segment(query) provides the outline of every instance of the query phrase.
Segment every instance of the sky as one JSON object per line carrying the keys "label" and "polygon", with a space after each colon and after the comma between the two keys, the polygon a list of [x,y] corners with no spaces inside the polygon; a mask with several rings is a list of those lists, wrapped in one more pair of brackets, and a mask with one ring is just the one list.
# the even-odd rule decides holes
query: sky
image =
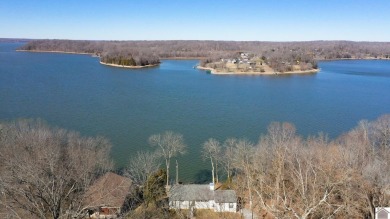
{"label": "sky", "polygon": [[142,0],[24,0],[2,0],[0,4],[0,38],[62,39],[91,40],[224,40],[247,41],[294,41],[327,40],[378,41],[390,41],[390,0],[256,0]]}

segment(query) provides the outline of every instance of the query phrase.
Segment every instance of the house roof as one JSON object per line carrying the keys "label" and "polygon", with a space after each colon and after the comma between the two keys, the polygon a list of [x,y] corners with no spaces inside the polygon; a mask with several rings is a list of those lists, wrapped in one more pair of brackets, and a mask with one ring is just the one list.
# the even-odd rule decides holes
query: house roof
{"label": "house roof", "polygon": [[129,178],[124,177],[111,172],[108,172],[97,180],[87,191],[85,197],[84,201],[84,205],[88,207],[97,207],[101,206],[114,207],[122,207],[126,197],[129,193],[132,182]]}
{"label": "house roof", "polygon": [[220,203],[236,202],[236,194],[234,190],[221,190],[211,191],[209,185],[189,184],[191,185],[174,185],[170,191],[170,195],[169,199],[172,201],[204,201],[215,200],[215,202]]}
{"label": "house roof", "polygon": [[177,201],[192,200],[198,201],[209,200],[213,199],[213,196],[212,191],[210,191],[209,185],[201,185],[192,184],[188,185],[174,185],[169,192],[170,192],[170,199],[173,200]]}

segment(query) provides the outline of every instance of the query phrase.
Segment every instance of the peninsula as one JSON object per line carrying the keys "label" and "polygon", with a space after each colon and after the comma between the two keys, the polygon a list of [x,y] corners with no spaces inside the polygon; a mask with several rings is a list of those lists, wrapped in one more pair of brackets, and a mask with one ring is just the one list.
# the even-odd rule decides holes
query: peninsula
{"label": "peninsula", "polygon": [[54,51],[42,50],[31,50],[19,49],[15,51],[22,52],[26,52],[47,53],[58,53],[69,54],[90,55],[99,58],[99,63],[103,65],[114,67],[124,68],[137,69],[142,68],[153,67],[158,66],[160,62],[155,63],[151,64],[145,64],[149,62],[141,63],[138,66],[135,61],[132,57],[121,57],[117,58],[101,57],[99,53],[78,52],[62,51],[57,51],[59,50]]}
{"label": "peninsula", "polygon": [[[222,59],[215,61],[205,61],[200,63],[197,67],[199,69],[208,71],[212,74],[223,75],[268,75],[291,74],[308,74],[317,73],[319,70],[316,61],[312,59],[308,59],[310,60],[305,62],[298,60],[286,60],[282,62],[272,62],[272,60],[267,60],[266,56],[259,57],[254,54],[248,53],[239,53],[237,56],[231,59]],[[269,67],[272,65],[274,67]]]}

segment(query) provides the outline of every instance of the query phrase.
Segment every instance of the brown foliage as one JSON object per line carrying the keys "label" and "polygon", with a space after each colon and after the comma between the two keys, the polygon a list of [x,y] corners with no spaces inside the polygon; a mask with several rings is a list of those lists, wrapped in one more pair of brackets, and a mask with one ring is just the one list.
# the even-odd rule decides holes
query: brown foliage
{"label": "brown foliage", "polygon": [[0,143],[0,184],[2,195],[0,202],[7,210],[6,215],[19,218],[29,214],[28,218],[54,218],[76,216],[81,212],[83,205],[83,194],[95,179],[111,167],[109,156],[110,144],[106,139],[98,137],[94,138],[81,137],[77,133],[49,127],[40,121],[30,121],[22,120],[17,122],[1,124]]}
{"label": "brown foliage", "polygon": [[390,115],[386,115],[373,122],[361,121],[357,127],[334,141],[329,141],[325,135],[321,134],[304,140],[295,134],[295,129],[293,125],[286,123],[273,123],[269,126],[268,133],[261,137],[257,146],[235,144],[235,162],[231,163],[235,171],[235,184],[237,190],[253,210],[268,216],[272,215],[277,218],[318,218],[337,217],[341,218],[348,217],[359,218],[374,217],[374,207],[381,206],[390,206],[390,148],[389,144],[390,136]]}

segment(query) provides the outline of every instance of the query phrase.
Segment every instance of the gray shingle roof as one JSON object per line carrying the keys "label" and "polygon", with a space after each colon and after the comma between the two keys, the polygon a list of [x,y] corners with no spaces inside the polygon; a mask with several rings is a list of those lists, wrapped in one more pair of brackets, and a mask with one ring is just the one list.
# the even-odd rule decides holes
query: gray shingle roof
{"label": "gray shingle roof", "polygon": [[174,185],[170,190],[170,198],[169,196],[170,201],[204,201],[215,200],[215,202],[220,203],[236,202],[236,194],[234,190],[221,190],[211,191],[209,185],[201,185],[191,184],[189,185]]}
{"label": "gray shingle roof", "polygon": [[215,196],[214,194],[215,202],[218,203],[232,203],[237,201],[236,192],[233,190],[216,190],[218,191],[214,191]]}

